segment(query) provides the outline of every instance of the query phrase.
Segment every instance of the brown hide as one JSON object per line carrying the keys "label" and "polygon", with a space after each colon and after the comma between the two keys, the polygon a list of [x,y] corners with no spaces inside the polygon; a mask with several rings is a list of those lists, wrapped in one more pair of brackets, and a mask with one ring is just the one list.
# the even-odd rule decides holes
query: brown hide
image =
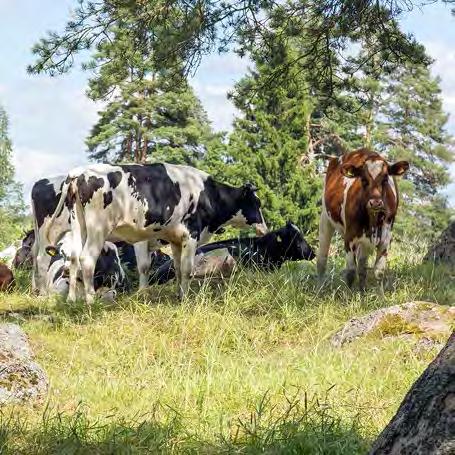
{"label": "brown hide", "polygon": [[[327,172],[324,199],[327,212],[332,220],[342,226],[347,250],[351,241],[360,238],[365,234],[370,239],[373,230],[380,230],[382,225],[386,223],[392,226],[397,212],[398,204],[398,196],[394,179],[389,173],[390,168],[386,161],[377,153],[364,149],[360,149],[343,155],[340,159],[332,159],[329,164]],[[342,219],[342,210],[345,188],[348,183],[352,183],[346,196],[345,220]],[[376,211],[368,207],[371,200],[382,204],[380,210]],[[374,169],[373,176],[370,172],[370,167]],[[395,191],[391,185],[395,186]],[[352,177],[353,181],[349,182]]]}
{"label": "brown hide", "polygon": [[13,274],[11,270],[4,264],[0,263],[0,291],[6,291],[10,289],[12,287],[14,280]]}

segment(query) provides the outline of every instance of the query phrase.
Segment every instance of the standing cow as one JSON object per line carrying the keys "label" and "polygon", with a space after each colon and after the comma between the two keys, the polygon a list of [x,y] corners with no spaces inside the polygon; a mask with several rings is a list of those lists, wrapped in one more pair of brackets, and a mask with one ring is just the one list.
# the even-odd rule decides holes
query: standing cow
{"label": "standing cow", "polygon": [[61,196],[61,191],[65,177],[63,176],[57,176],[57,177],[41,179],[33,185],[31,193],[31,203],[34,222],[35,239],[32,250],[33,267],[32,280],[32,288],[40,294],[47,294],[47,289],[46,282],[50,259],[46,252],[47,243],[44,235],[51,220],[53,224],[53,228],[58,230],[62,233],[61,238],[65,232],[70,230],[69,217],[69,212],[66,207],[62,207],[61,211],[53,216]]}
{"label": "standing cow", "polygon": [[374,271],[375,276],[380,282],[382,291],[382,281],[392,234],[392,230],[399,202],[398,193],[395,177],[403,175],[409,168],[408,161],[400,161],[391,165],[379,154],[366,149],[360,149],[331,160],[327,169],[319,231],[319,248],[317,266],[320,279],[324,275],[331,239],[335,229],[343,236],[346,250],[346,283],[351,287],[355,279],[356,271],[356,262],[359,279],[359,288],[365,290],[367,258],[370,250],[374,248],[376,252]]}
{"label": "standing cow", "polygon": [[[69,301],[74,301],[77,272],[81,267],[87,304],[94,299],[93,274],[96,261],[106,238],[111,235],[131,243],[147,240],[163,240],[170,243],[175,261],[179,295],[183,296],[187,292],[197,246],[205,242],[222,226],[228,224],[239,227],[255,225],[258,233],[265,233],[266,229],[255,188],[249,184],[236,188],[216,181],[206,173],[187,166],[155,163],[147,165],[110,165],[102,164],[76,169],[69,173],[62,190],[62,196],[55,211],[56,217],[65,206],[70,213],[73,242],[73,250],[71,259]],[[51,244],[57,240],[60,234],[50,222],[45,236]]]}

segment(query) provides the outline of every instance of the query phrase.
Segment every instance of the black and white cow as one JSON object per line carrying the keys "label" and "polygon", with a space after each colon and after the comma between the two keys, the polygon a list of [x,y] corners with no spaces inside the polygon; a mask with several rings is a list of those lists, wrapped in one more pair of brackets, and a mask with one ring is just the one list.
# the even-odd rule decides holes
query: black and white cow
{"label": "black and white cow", "polygon": [[[32,252],[33,263],[32,288],[40,294],[45,295],[48,291],[47,286],[48,282],[47,278],[50,258],[46,251],[46,247],[50,245],[45,233],[51,228],[57,232],[59,232],[60,238],[54,239],[54,244],[62,237],[64,233],[71,230],[70,219],[70,212],[67,206],[63,205],[56,214],[55,212],[62,194],[62,189],[66,176],[56,176],[56,177],[41,179],[34,184],[31,192],[32,210],[34,221],[34,242]],[[146,287],[148,283],[148,277],[150,266],[150,262],[149,245],[145,242],[140,242],[131,247],[134,251],[134,260],[139,272],[140,278],[140,287]],[[119,239],[113,238],[108,239],[114,241]]]}
{"label": "black and white cow", "polygon": [[[81,267],[87,304],[91,302],[94,294],[93,277],[96,260],[106,239],[111,236],[133,243],[148,240],[163,240],[170,243],[175,263],[179,294],[183,296],[187,292],[197,246],[205,242],[222,226],[228,224],[239,227],[255,225],[258,233],[265,233],[266,229],[255,188],[250,183],[238,188],[217,182],[209,174],[187,166],[157,163],[146,165],[113,165],[101,164],[73,170],[69,173],[62,190],[62,196],[55,211],[57,217],[65,206],[70,212],[73,239],[68,300],[74,301],[77,272]],[[60,234],[50,223],[45,235],[51,244],[55,243]]]}
{"label": "black and white cow", "polygon": [[[218,253],[218,257],[223,257],[225,263],[230,256],[238,264],[245,266],[251,266],[262,269],[269,270],[279,268],[285,261],[313,260],[315,256],[313,249],[306,241],[298,227],[288,221],[285,227],[268,233],[260,237],[230,239],[212,243],[199,247],[196,251],[196,263],[214,253]],[[172,259],[170,259],[160,267],[151,275],[150,284],[157,283],[162,284],[175,277],[175,273]],[[226,253],[221,256],[221,251]]]}
{"label": "black and white cow", "polygon": [[[94,274],[94,288],[96,295],[105,300],[113,300],[118,291],[126,290],[127,286],[127,279],[119,257],[118,250],[114,244],[110,242],[105,242],[96,263]],[[46,287],[49,293],[67,296],[69,289],[69,270],[71,262],[70,258],[72,249],[72,236],[71,232],[66,232],[56,246],[47,246],[46,251],[50,258],[46,279]],[[80,295],[79,288],[76,293]],[[78,276],[77,281],[81,281]]]}
{"label": "black and white cow", "polygon": [[63,234],[70,230],[69,217],[69,210],[63,206],[59,213],[53,216],[61,196],[61,189],[64,182],[65,176],[57,176],[55,177],[42,179],[38,181],[33,185],[31,193],[31,203],[34,222],[35,240],[32,251],[33,261],[32,288],[40,294],[47,294],[47,279],[50,257],[46,253],[46,247],[49,245],[45,237],[45,233],[51,220],[53,228],[58,230]]}

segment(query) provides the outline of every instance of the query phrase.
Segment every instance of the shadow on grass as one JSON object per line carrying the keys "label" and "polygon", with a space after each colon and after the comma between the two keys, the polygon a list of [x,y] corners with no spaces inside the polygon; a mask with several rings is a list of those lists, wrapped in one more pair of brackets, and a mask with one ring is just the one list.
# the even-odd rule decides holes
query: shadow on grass
{"label": "shadow on grass", "polygon": [[348,424],[333,415],[333,409],[316,401],[303,404],[298,400],[289,400],[283,410],[271,404],[266,394],[247,417],[232,419],[212,440],[191,431],[190,426],[179,413],[166,407],[165,417],[157,418],[158,412],[165,409],[156,405],[154,412],[141,418],[128,420],[112,415],[101,420],[88,417],[86,410],[81,406],[72,414],[46,410],[38,426],[34,427],[12,413],[8,417],[0,413],[0,453],[7,455],[18,454],[30,455],[129,454],[179,453],[192,454],[302,454],[353,455],[366,453],[370,444],[361,434],[357,417]]}

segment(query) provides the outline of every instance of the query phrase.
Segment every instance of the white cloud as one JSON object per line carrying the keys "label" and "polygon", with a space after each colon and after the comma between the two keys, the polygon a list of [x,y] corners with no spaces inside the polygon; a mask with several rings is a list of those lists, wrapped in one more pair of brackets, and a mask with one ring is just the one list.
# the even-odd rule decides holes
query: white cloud
{"label": "white cloud", "polygon": [[13,154],[13,162],[16,172],[16,179],[24,185],[24,196],[28,204],[29,201],[31,188],[36,181],[42,178],[65,174],[72,168],[87,163],[86,157],[82,155],[66,156],[63,158],[54,152],[26,147],[15,147]]}

